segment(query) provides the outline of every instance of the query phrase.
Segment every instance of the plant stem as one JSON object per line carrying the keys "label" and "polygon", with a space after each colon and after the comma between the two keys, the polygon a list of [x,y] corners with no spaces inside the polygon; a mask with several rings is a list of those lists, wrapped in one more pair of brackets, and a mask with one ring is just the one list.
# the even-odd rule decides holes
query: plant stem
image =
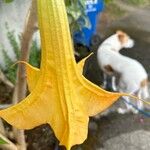
{"label": "plant stem", "polygon": [[[28,13],[27,18],[22,35],[21,44],[21,53],[20,60],[23,61],[28,61],[29,54],[29,50],[31,45],[33,35],[37,28],[36,29],[37,19],[37,0],[32,0],[31,6],[29,10],[29,15]],[[15,104],[19,102],[26,97],[26,75],[25,66],[23,64],[19,64],[18,67],[17,79],[16,86],[14,93],[14,97],[13,102]],[[14,134],[18,143],[19,147],[18,146],[18,150],[26,150],[26,146],[24,132],[25,131],[21,130],[14,129]],[[15,95],[16,92],[16,97]]]}
{"label": "plant stem", "polygon": [[16,145],[13,143],[8,139],[0,133],[0,138],[2,138],[5,142],[6,140],[7,144],[4,144],[0,145],[0,148],[7,150],[18,150]]}

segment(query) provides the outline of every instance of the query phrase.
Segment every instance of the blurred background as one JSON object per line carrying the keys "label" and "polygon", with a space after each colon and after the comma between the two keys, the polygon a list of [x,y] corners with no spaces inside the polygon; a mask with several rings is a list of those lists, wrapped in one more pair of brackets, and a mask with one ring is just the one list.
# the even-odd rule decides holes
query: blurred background
{"label": "blurred background", "polygon": [[[119,29],[124,31],[132,37],[135,41],[135,46],[131,49],[121,50],[122,54],[138,60],[145,68],[150,76],[150,0],[76,0],[78,1],[65,0],[72,39],[74,46],[74,54],[77,62],[89,54],[91,52],[95,52],[86,62],[84,68],[84,76],[91,81],[101,87],[103,80],[102,72],[99,68],[96,56],[97,50],[102,41]],[[73,150],[150,150],[150,118],[141,113],[137,114],[128,113],[123,115],[117,113],[117,108],[124,105],[121,100],[111,107],[105,115],[101,115],[97,117],[90,118],[88,139],[81,145],[73,147]],[[15,87],[17,80],[17,66],[11,67],[21,56],[21,52],[25,33],[28,19],[29,9],[31,12],[33,1],[29,0],[0,0],[0,77],[0,109],[5,108],[13,104],[12,100],[15,96]],[[58,142],[48,125],[43,125],[32,130],[25,131],[25,137],[28,150],[56,150],[65,149],[62,147],[58,147]],[[33,31],[30,36],[31,38],[27,44],[29,44],[29,50],[26,57],[33,66],[40,67],[40,39],[36,16],[34,12],[34,25],[32,28]],[[0,121],[0,132],[15,145],[18,141],[13,132],[12,127],[3,121]],[[0,144],[0,148],[6,150],[12,148]]]}

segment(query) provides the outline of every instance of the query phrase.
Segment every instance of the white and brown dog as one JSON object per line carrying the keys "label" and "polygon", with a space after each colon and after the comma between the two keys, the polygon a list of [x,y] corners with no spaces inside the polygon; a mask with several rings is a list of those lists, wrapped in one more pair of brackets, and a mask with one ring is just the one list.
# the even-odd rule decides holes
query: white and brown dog
{"label": "white and brown dog", "polygon": [[[117,72],[120,76],[118,85],[118,89],[120,92],[124,92],[134,94],[143,99],[148,98],[149,95],[148,90],[148,76],[144,68],[138,61],[125,56],[119,53],[119,51],[123,48],[132,48],[134,45],[134,41],[125,33],[121,31],[117,31],[116,33],[108,38],[99,46],[97,54],[98,63],[100,67],[103,71],[105,75],[104,76],[104,86],[106,85],[106,81],[105,79],[106,75],[112,75],[112,77]],[[127,108],[128,109],[119,108],[118,111],[120,113],[124,113],[129,111],[133,111],[135,113],[139,112],[137,111],[130,105],[126,104]],[[143,103],[139,101],[138,100],[137,105],[138,109],[143,109]],[[115,78],[113,77],[113,83],[112,83],[115,89]],[[128,102],[130,101],[128,97],[124,97]]]}

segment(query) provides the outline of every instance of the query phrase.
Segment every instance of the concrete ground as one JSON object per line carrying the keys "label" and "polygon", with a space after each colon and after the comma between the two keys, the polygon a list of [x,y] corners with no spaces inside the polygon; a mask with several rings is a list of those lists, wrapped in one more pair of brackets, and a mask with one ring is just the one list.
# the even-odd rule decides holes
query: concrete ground
{"label": "concrete ground", "polygon": [[136,115],[129,113],[130,114],[121,115],[115,112],[112,112],[112,113],[99,119],[92,118],[90,122],[89,129],[89,133],[88,138],[84,144],[80,147],[76,148],[76,150],[150,150],[150,118],[144,116],[140,114]]}
{"label": "concrete ground", "polygon": [[96,150],[149,150],[150,148],[150,132],[148,132],[144,130],[140,129],[142,130],[135,131],[130,133],[122,134],[118,136],[111,139],[110,139],[104,143],[104,148],[100,148]]}

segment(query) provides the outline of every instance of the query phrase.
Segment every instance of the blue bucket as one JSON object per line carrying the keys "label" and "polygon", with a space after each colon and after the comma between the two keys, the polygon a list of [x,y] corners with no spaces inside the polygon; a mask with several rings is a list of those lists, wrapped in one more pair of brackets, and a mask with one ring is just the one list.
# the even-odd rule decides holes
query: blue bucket
{"label": "blue bucket", "polygon": [[[82,29],[79,33],[79,31],[74,33],[73,37],[74,39],[74,43],[77,44],[81,44],[87,47],[90,47],[91,39],[91,37],[95,34],[96,30],[97,20],[97,15],[101,12],[103,11],[104,7],[104,0],[86,0],[86,9],[85,11],[89,19],[91,25],[90,28],[85,28],[87,27],[82,28]],[[79,20],[80,23],[82,23],[82,20]]]}

